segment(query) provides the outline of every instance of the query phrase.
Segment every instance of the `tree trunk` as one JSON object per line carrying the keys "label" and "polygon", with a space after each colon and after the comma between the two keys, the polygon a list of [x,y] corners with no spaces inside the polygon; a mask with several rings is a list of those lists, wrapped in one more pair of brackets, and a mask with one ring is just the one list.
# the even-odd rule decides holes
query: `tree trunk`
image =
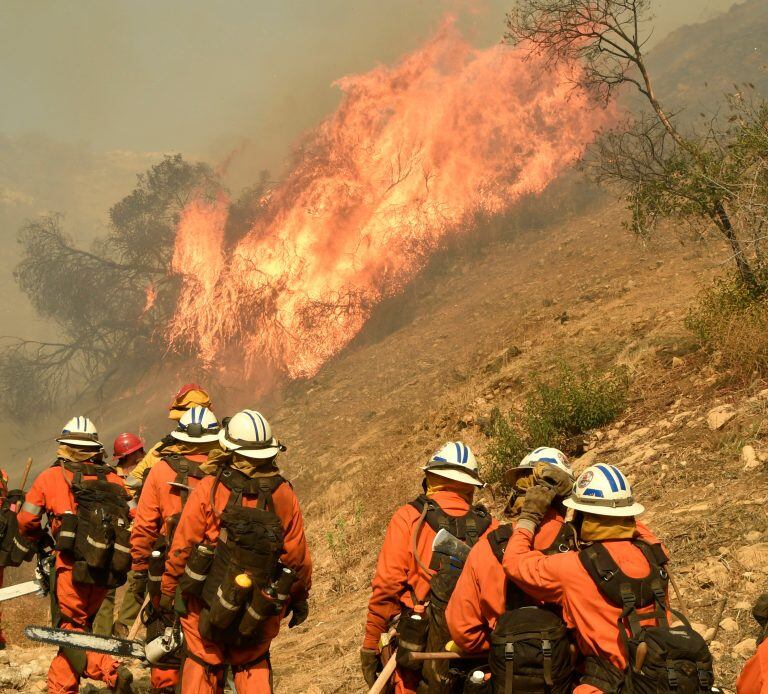
{"label": "tree trunk", "polygon": [[731,248],[740,278],[744,284],[751,292],[755,293],[759,290],[754,272],[744,254],[743,250],[734,230],[727,212],[721,200],[717,201],[714,208],[716,224],[725,237]]}

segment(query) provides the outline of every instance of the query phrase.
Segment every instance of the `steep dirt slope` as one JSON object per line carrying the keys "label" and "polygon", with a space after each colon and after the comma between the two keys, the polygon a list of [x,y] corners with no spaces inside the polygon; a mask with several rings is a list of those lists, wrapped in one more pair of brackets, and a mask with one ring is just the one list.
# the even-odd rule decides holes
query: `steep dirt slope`
{"label": "steep dirt slope", "polygon": [[[632,406],[614,432],[595,432],[598,447],[586,455],[624,463],[638,483],[639,495],[649,502],[651,522],[670,544],[690,591],[701,572],[692,562],[711,556],[706,568],[721,580],[695,593],[708,599],[694,609],[694,621],[710,624],[729,567],[719,562],[721,547],[739,546],[741,530],[763,533],[764,524],[749,511],[757,486],[753,472],[746,480],[738,476],[738,450],[725,434],[711,434],[700,418],[717,396],[710,376],[698,376],[701,357],[674,358],[689,351],[689,338],[680,324],[698,284],[717,266],[715,260],[673,243],[643,247],[620,230],[621,210],[614,206],[491,248],[483,257],[459,261],[414,288],[419,304],[418,316],[377,343],[362,346],[338,359],[305,390],[290,395],[275,412],[274,423],[291,447],[285,461],[304,503],[317,566],[313,611],[307,626],[283,636],[273,658],[282,691],[360,691],[356,653],[364,620],[367,585],[386,521],[394,508],[417,494],[421,463],[442,441],[461,436],[482,452],[488,442],[474,422],[494,405],[514,406],[532,375],[563,356],[595,363],[625,362],[634,372]],[[737,628],[722,639],[723,673],[728,682],[740,663],[728,653],[741,631]],[[494,357],[512,345],[522,352],[508,359]],[[733,606],[749,598],[733,590]],[[721,504],[732,493],[741,506]],[[728,492],[720,486],[728,478]]]}

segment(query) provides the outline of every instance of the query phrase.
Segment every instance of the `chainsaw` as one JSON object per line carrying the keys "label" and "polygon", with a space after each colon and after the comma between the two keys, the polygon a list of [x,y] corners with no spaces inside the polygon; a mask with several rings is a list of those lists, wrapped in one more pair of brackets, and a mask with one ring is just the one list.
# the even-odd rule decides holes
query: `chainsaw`
{"label": "chainsaw", "polygon": [[41,626],[27,626],[24,632],[26,637],[31,640],[61,647],[103,653],[123,658],[133,658],[154,665],[161,663],[178,650],[183,644],[183,635],[178,621],[172,626],[168,626],[162,635],[147,643],[140,640],[132,640]]}

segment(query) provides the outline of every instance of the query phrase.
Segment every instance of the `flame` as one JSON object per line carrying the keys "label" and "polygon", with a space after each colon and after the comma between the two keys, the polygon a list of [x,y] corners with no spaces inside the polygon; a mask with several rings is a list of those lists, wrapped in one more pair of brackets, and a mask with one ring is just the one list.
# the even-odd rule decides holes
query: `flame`
{"label": "flame", "polygon": [[186,208],[178,228],[172,270],[183,275],[183,287],[168,337],[172,345],[194,347],[209,366],[231,349],[239,349],[248,376],[270,367],[295,378],[310,376],[348,343],[363,326],[377,302],[403,288],[447,235],[467,231],[473,213],[504,213],[523,195],[540,192],[566,167],[578,159],[610,116],[573,83],[575,68],[549,71],[525,48],[500,45],[484,50],[471,48],[448,20],[431,41],[393,66],[380,66],[364,74],[343,77],[336,83],[345,94],[338,110],[307,136],[288,175],[262,203],[266,212],[230,251],[223,246],[228,199],[196,200]]}
{"label": "flame", "polygon": [[157,298],[157,291],[155,286],[153,282],[149,282],[145,288],[145,304],[142,311],[142,315],[148,313],[155,305]]}

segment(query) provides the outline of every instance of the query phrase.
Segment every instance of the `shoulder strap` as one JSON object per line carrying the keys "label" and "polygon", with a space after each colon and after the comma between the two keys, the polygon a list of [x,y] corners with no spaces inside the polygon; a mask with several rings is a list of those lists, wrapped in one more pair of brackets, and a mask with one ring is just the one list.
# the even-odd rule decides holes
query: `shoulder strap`
{"label": "shoulder strap", "polygon": [[664,554],[660,547],[656,549],[646,543],[639,541],[632,541],[633,545],[640,549],[650,566],[649,574],[642,578],[633,578],[626,575],[619,567],[602,542],[597,542],[579,552],[579,559],[602,595],[614,606],[622,608],[622,614],[619,621],[625,618],[629,621],[631,634],[635,635],[640,627],[640,620],[636,610],[652,605],[656,605],[656,612],[647,616],[657,618],[660,625],[666,625],[666,591],[668,576],[664,567],[658,560],[658,553]]}
{"label": "shoulder strap", "polygon": [[459,539],[472,546],[481,538],[492,522],[490,514],[484,506],[480,505],[473,506],[462,516],[451,516],[444,511],[437,502],[422,494],[409,504],[421,514],[427,508],[425,521],[436,533],[443,528]]}
{"label": "shoulder strap", "polygon": [[483,536],[490,526],[492,519],[490,514],[484,505],[479,504],[472,507],[464,519],[466,531],[465,541],[471,546],[475,545],[479,539]]}
{"label": "shoulder strap", "polygon": [[[506,524],[499,527],[487,535],[487,539],[489,543],[494,556],[500,564],[503,563],[504,553],[513,531],[513,526],[510,524]],[[531,604],[530,600],[522,590],[505,576],[505,610],[510,611]]]}
{"label": "shoulder strap", "polygon": [[567,552],[577,549],[576,537],[577,535],[575,528],[571,522],[564,522],[555,538],[548,548],[542,550],[542,554],[549,555]]}
{"label": "shoulder strap", "polygon": [[512,524],[504,524],[488,534],[487,539],[491,547],[492,552],[499,563],[503,563],[504,552],[508,542],[511,537],[513,529]]}
{"label": "shoulder strap", "polygon": [[241,506],[243,496],[258,496],[257,507],[274,512],[274,505],[272,495],[286,480],[280,475],[271,475],[252,478],[230,467],[217,476],[217,481],[229,489],[230,495],[227,506]]}

